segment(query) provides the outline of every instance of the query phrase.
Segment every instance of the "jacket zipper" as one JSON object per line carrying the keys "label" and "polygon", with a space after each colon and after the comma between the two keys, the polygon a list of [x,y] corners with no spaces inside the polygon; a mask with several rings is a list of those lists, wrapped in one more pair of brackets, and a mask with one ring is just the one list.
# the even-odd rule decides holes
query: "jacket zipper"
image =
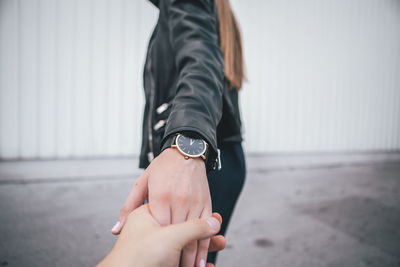
{"label": "jacket zipper", "polygon": [[149,76],[150,74],[150,89],[149,110],[147,123],[148,131],[149,147],[149,151],[147,155],[148,157],[148,161],[150,162],[154,159],[153,144],[152,123],[152,119],[154,100],[154,79],[152,74],[151,73],[151,68],[152,58],[150,53],[151,53],[154,42],[154,39],[153,39],[149,48],[149,61],[147,65],[147,72]]}

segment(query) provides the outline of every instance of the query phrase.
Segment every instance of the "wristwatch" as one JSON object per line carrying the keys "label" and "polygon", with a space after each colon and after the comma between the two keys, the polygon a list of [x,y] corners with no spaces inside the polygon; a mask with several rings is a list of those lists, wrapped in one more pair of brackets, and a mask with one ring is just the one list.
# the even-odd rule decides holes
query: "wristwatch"
{"label": "wristwatch", "polygon": [[214,159],[208,156],[211,152],[208,143],[199,136],[194,134],[190,134],[185,132],[186,133],[178,133],[171,135],[167,137],[162,146],[161,151],[163,151],[167,148],[175,148],[183,155],[185,159],[193,158],[197,158],[199,157],[203,159],[206,165],[207,172],[214,170],[221,170],[222,167],[220,155],[220,151],[218,148],[216,152],[216,156]]}
{"label": "wristwatch", "polygon": [[173,135],[167,139],[162,148],[162,150],[170,147],[175,148],[183,155],[185,159],[194,158],[202,158],[206,162],[209,150],[207,142],[202,139],[198,137],[191,136],[182,134],[183,133],[179,133]]}

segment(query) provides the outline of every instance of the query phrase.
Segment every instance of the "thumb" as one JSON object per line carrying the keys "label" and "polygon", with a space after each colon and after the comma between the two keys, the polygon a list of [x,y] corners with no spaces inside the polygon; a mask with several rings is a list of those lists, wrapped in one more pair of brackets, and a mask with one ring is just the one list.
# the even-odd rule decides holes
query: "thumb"
{"label": "thumb", "polygon": [[196,240],[200,240],[208,238],[216,234],[220,229],[220,223],[217,219],[213,217],[209,217],[208,219],[192,219],[183,223],[170,225],[163,228],[164,233],[168,241],[174,244],[177,244],[181,249],[190,242]]}
{"label": "thumb", "polygon": [[123,206],[120,212],[119,218],[117,222],[111,230],[112,234],[119,234],[125,224],[129,214],[135,209],[140,206],[141,206],[143,202],[146,198],[148,194],[147,188],[148,182],[147,172],[145,171],[136,181]]}

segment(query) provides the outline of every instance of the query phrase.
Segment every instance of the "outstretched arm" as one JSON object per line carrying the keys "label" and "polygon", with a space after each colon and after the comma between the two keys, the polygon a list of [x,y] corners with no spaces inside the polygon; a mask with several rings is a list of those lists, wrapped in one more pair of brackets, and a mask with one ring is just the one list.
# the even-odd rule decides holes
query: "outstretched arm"
{"label": "outstretched arm", "polygon": [[[164,16],[168,24],[170,42],[173,49],[178,76],[176,92],[170,115],[167,121],[163,142],[171,134],[183,131],[189,131],[197,133],[210,145],[209,164],[216,158],[217,145],[216,134],[216,129],[222,115],[222,97],[224,77],[223,58],[219,45],[216,18],[214,14],[214,0],[162,0],[160,4],[160,16]],[[140,205],[144,198],[148,195],[150,212],[161,225],[180,223],[195,218],[210,218],[212,212],[211,201],[206,172],[206,166],[201,158],[185,160],[181,154],[175,149],[170,148],[163,151],[159,156],[154,159],[138,181],[140,190],[132,191],[127,200],[121,212],[119,220],[120,224],[113,232],[118,233],[124,224],[127,216],[131,211]],[[199,266],[206,259],[209,239],[192,242],[184,248],[181,259],[181,266],[188,267]]]}
{"label": "outstretched arm", "polygon": [[209,143],[211,150],[209,163],[215,161],[217,145],[216,129],[222,115],[222,97],[224,78],[224,65],[223,56],[219,45],[218,28],[214,11],[214,0],[166,0],[160,2],[160,12],[164,13],[168,22],[169,36],[174,55],[178,76],[176,95],[173,100],[172,107],[166,126],[163,141],[172,134],[184,131],[193,131],[204,138]]}

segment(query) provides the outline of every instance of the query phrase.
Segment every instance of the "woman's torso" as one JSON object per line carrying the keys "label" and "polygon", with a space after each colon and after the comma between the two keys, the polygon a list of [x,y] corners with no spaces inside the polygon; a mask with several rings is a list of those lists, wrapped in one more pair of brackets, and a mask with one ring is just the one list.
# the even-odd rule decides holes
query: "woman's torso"
{"label": "woman's torso", "polygon": [[[168,26],[166,20],[165,15],[160,10],[159,19],[150,39],[143,73],[145,98],[146,102],[145,107],[143,121],[142,143],[140,157],[140,168],[147,168],[150,158],[157,156],[160,152],[160,143],[164,133],[165,124],[167,123],[172,101],[176,93],[176,85],[179,74],[176,67],[174,55],[169,38]],[[218,144],[229,142],[238,142],[242,141],[240,112],[239,107],[239,99],[238,90],[229,90],[227,82],[225,79],[223,94],[223,108],[222,117],[217,127],[217,140]],[[153,4],[158,5],[158,1],[152,0]],[[215,9],[214,16],[218,17]],[[149,159],[149,153],[152,154]]]}

